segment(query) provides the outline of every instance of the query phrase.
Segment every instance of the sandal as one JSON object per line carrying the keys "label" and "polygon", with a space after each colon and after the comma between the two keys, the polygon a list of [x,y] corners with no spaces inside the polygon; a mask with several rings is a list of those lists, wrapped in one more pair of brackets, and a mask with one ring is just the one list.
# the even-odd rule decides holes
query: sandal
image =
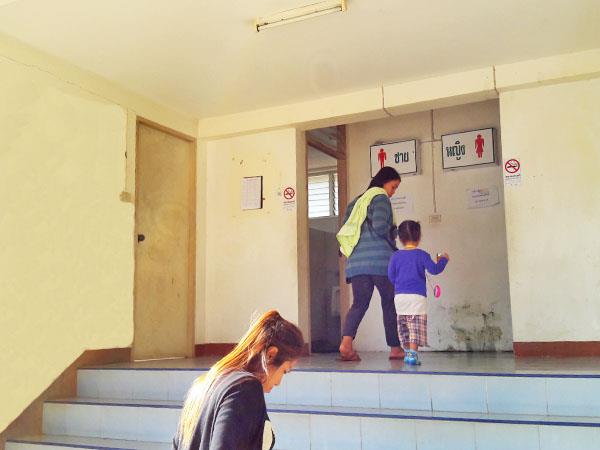
{"label": "sandal", "polygon": [[361,359],[358,354],[357,352],[353,351],[352,353],[348,354],[341,354],[340,352],[340,356],[338,359],[339,361],[348,362],[352,362],[361,361]]}

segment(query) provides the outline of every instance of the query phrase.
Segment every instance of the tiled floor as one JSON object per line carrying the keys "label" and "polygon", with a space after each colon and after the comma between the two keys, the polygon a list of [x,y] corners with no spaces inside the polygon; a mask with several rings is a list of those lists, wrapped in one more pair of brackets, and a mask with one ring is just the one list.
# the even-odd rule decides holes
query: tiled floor
{"label": "tiled floor", "polygon": [[[337,354],[316,354],[309,357],[300,358],[295,370],[306,371],[344,371],[442,373],[497,374],[592,375],[600,376],[600,357],[578,358],[515,358],[511,352],[496,353],[438,352],[422,352],[422,365],[418,367],[405,366],[402,361],[389,361],[387,353],[379,352],[361,352],[361,362],[342,362],[337,359]],[[211,366],[217,358],[204,357],[191,359],[174,359],[115,364],[101,367],[111,369],[205,369]]]}
{"label": "tiled floor", "polygon": [[[277,433],[278,449],[313,450],[346,449],[381,450],[420,449],[485,450],[534,449],[547,450],[596,448],[591,445],[600,441],[600,358],[579,358],[563,359],[541,358],[515,359],[511,353],[424,353],[421,367],[405,367],[401,361],[388,361],[386,353],[362,353],[363,361],[354,363],[339,362],[336,354],[322,354],[300,359],[297,369],[287,376],[278,388],[266,398],[270,416]],[[178,423],[183,398],[192,381],[215,362],[216,357],[127,363],[78,370],[78,398],[50,400],[45,403],[43,417],[45,436],[8,442],[6,450],[70,450],[74,448],[98,450],[166,450]]]}
{"label": "tiled floor", "polygon": [[105,450],[119,449],[120,450],[170,450],[172,447],[171,443],[163,443],[128,440],[121,440],[97,438],[93,438],[77,436],[25,436],[18,439],[13,439],[12,442],[23,443],[48,444],[55,446],[63,445],[66,447]]}

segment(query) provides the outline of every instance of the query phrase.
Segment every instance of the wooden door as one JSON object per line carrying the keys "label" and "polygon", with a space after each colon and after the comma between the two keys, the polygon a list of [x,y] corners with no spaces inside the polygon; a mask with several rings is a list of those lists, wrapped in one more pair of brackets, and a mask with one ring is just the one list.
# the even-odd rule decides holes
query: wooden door
{"label": "wooden door", "polygon": [[142,359],[184,356],[193,356],[194,340],[195,264],[195,141],[172,133],[141,120],[137,125],[135,227],[135,252],[134,329],[133,359]]}

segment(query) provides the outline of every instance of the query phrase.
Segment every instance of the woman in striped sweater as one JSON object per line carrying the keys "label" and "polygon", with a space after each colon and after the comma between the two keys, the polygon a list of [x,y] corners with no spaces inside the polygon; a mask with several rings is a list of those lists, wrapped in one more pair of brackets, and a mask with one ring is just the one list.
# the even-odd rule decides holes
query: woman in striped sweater
{"label": "woman in striped sweater", "polygon": [[[353,348],[353,342],[359,325],[369,306],[375,286],[381,297],[386,342],[390,347],[390,359],[402,359],[404,354],[400,344],[396,324],[397,319],[394,301],[394,288],[387,277],[388,262],[395,250],[395,240],[391,233],[395,228],[390,200],[401,182],[400,176],[396,170],[390,167],[383,167],[372,179],[368,188],[377,187],[383,188],[387,194],[375,195],[367,209],[367,216],[361,227],[360,238],[347,261],[346,270],[346,280],[352,284],[353,303],[345,319],[342,341],[339,348],[342,361],[356,361],[361,360]],[[347,221],[359,196],[349,204],[343,222]]]}

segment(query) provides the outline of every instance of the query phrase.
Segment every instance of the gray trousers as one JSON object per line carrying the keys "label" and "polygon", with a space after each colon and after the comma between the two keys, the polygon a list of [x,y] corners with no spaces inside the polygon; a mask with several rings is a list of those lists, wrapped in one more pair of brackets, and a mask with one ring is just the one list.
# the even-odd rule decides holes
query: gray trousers
{"label": "gray trousers", "polygon": [[387,345],[391,347],[399,347],[400,343],[397,328],[397,318],[394,300],[394,287],[389,280],[387,276],[375,275],[359,275],[351,278],[352,289],[354,298],[353,303],[346,317],[343,329],[343,336],[348,336],[355,338],[359,325],[363,318],[369,306],[375,286],[381,297],[381,303],[383,315],[383,322]]}

